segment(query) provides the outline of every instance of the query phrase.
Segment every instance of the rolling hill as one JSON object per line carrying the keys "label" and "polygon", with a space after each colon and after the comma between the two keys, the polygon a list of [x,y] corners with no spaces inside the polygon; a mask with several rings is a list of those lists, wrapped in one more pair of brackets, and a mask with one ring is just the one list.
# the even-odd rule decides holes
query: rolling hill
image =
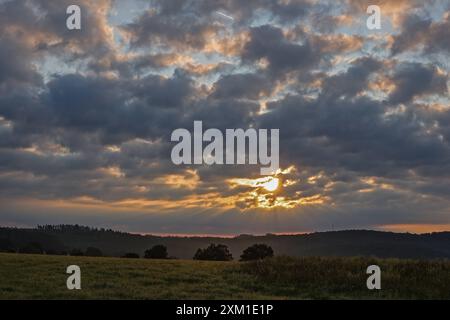
{"label": "rolling hill", "polygon": [[167,246],[170,256],[182,259],[191,259],[197,249],[205,247],[211,243],[221,243],[228,246],[236,260],[245,248],[256,243],[264,243],[271,246],[274,250],[276,255],[285,255],[297,257],[308,256],[371,256],[383,258],[402,258],[421,259],[450,258],[450,232],[445,232],[426,234],[413,234],[358,230],[323,232],[299,235],[266,235],[262,236],[242,235],[231,238],[205,237],[164,237],[148,235],[140,235],[102,229],[96,229],[80,226],[62,225],[60,226],[44,226],[32,229],[12,228],[0,227],[0,247],[8,247],[14,251],[31,243],[40,243],[46,252],[56,252],[69,251],[75,248],[84,250],[88,247],[95,247],[100,249],[104,255],[113,256],[120,256],[127,252],[136,252],[142,256],[145,250],[157,244],[162,244]]}

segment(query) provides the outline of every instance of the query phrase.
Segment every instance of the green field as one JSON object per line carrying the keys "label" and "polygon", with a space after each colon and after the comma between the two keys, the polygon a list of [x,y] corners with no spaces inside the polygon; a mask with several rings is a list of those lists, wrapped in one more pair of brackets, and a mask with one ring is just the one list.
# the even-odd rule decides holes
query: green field
{"label": "green field", "polygon": [[[231,262],[213,262],[182,260],[156,260],[57,256],[14,254],[0,254],[0,299],[7,299],[362,299],[450,299],[450,261],[440,261],[384,260],[368,258],[297,258],[279,257],[267,260],[247,263]],[[382,270],[382,290],[369,291],[366,287],[366,267],[372,264],[378,264]],[[72,264],[80,265],[82,290],[67,290],[66,285],[66,267]]]}

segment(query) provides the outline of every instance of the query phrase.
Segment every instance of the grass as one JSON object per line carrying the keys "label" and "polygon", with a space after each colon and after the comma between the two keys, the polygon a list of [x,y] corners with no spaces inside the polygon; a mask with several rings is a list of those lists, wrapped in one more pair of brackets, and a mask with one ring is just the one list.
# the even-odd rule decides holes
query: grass
{"label": "grass", "polygon": [[[304,299],[450,299],[450,261],[429,261],[367,258],[358,257],[354,258],[313,257],[303,258],[277,257],[277,258],[245,264],[241,267],[246,274],[255,275],[260,283],[266,284],[264,290],[269,291],[273,294]],[[378,265],[381,269],[381,284],[382,290],[368,290],[366,284],[368,276],[365,271],[369,265]]]}
{"label": "grass", "polygon": [[[337,299],[450,299],[450,261],[381,260],[368,258],[300,258],[278,257],[267,260],[247,263],[231,262],[217,262],[182,260],[157,260],[55,256],[14,254],[0,254],[0,299]],[[369,291],[366,287],[366,267],[371,264],[378,264],[382,270],[382,290]],[[81,267],[82,290],[66,290],[66,267],[72,263]]]}

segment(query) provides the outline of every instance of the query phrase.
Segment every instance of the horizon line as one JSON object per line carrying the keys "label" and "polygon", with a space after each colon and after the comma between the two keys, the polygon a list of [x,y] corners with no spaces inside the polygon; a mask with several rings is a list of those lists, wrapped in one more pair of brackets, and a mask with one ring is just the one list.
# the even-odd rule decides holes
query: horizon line
{"label": "horizon line", "polygon": [[408,234],[421,235],[437,233],[450,233],[450,229],[441,229],[418,232],[416,232],[409,230],[391,230],[383,228],[356,228],[342,229],[320,230],[293,232],[277,232],[255,233],[224,234],[193,233],[171,233],[149,232],[140,232],[126,231],[118,229],[114,229],[113,227],[105,227],[91,226],[79,224],[47,224],[43,225],[37,225],[32,227],[5,225],[0,225],[0,228],[33,229],[38,229],[39,226],[57,226],[61,225],[72,226],[86,227],[99,230],[100,229],[111,230],[115,232],[128,233],[126,234],[145,236],[181,238],[214,238],[231,239],[246,236],[253,237],[276,236],[296,236],[320,233],[343,232],[354,231],[367,231],[403,234]]}

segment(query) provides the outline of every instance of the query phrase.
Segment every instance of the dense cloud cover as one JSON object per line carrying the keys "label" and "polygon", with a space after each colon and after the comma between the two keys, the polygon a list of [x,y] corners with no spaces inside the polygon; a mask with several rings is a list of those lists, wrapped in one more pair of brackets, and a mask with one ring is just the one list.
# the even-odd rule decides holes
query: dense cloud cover
{"label": "dense cloud cover", "polygon": [[[0,0],[0,224],[27,226],[48,223],[80,223],[141,232],[222,234],[313,231],[334,228],[370,228],[417,231],[450,228],[450,101],[449,97],[450,1],[381,1],[382,30],[366,29],[366,7],[374,1],[257,0],[207,0],[99,1]],[[259,166],[176,166],[170,161],[171,133],[176,128],[192,129],[194,120],[202,120],[205,128],[280,128],[280,188],[272,193],[259,186]],[[69,31],[66,27],[66,7],[76,3],[82,8],[82,30]]]}

